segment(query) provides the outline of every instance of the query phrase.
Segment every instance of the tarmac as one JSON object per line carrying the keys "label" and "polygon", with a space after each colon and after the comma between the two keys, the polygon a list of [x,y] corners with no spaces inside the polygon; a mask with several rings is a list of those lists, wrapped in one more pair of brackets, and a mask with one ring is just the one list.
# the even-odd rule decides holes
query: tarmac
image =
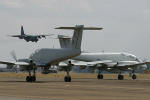
{"label": "tarmac", "polygon": [[96,74],[82,74],[72,73],[72,82],[65,82],[63,81],[64,73],[53,74],[45,75],[40,75],[42,74],[37,75],[37,81],[33,83],[29,83],[25,82],[25,75],[27,74],[21,73],[0,73],[0,100],[149,100],[150,96],[150,75],[146,74],[138,74],[137,77],[139,77],[135,80],[133,80],[127,75],[125,75],[125,80],[117,80],[117,75],[108,74],[104,74],[104,78],[105,79],[101,80],[96,79]]}

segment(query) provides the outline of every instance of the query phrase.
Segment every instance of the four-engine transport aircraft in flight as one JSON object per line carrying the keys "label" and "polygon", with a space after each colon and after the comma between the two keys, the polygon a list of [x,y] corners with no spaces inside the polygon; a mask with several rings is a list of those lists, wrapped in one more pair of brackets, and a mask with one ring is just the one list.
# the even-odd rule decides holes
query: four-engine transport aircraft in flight
{"label": "four-engine transport aircraft in flight", "polygon": [[[150,62],[145,62],[137,58],[135,55],[127,53],[103,53],[105,52],[100,53],[82,52],[80,55],[73,58],[71,58],[75,61],[70,61],[70,63],[76,66],[82,66],[82,68],[86,66],[87,66],[92,70],[98,69],[99,71],[98,75],[97,76],[98,79],[103,79],[103,74],[100,72],[105,71],[106,71],[114,73],[118,73],[118,80],[123,80],[124,78],[125,77],[121,74],[124,72],[129,72],[132,77],[132,79],[136,79],[135,71],[140,70],[145,70],[147,68],[146,64]],[[69,37],[61,35],[58,36],[60,42],[61,48],[70,48],[70,41],[73,40]],[[65,64],[66,63],[62,62],[58,65],[61,66],[65,66]]]}
{"label": "four-engine transport aircraft in flight", "polygon": [[46,36],[50,36],[54,34],[46,35],[42,34],[44,35],[33,35],[25,34],[24,31],[23,26],[21,26],[21,35],[11,35],[11,37],[18,37],[19,39],[23,39],[28,42],[31,41],[32,42],[36,42],[40,39],[42,38],[46,38]]}
{"label": "four-engine transport aircraft in flight", "polygon": [[[0,64],[15,65],[19,65],[21,67],[26,69],[29,73],[30,74],[26,77],[26,81],[29,82],[36,81],[36,67],[42,67],[45,69],[43,70],[48,70],[51,65],[56,65],[60,62],[74,57],[80,55],[81,51],[80,47],[81,47],[82,36],[83,30],[100,30],[103,28],[91,27],[85,27],[82,25],[77,25],[74,27],[59,27],[54,29],[69,29],[74,30],[74,32],[71,43],[71,47],[69,48],[60,48],[56,49],[52,48],[44,48],[36,50],[33,54],[32,53],[28,59],[17,59],[13,53],[13,56],[16,62],[0,61]],[[65,76],[64,81],[66,82],[70,82],[71,80],[71,76],[69,74],[69,70],[71,65],[69,61],[69,63],[68,66],[63,69],[67,72],[67,76]],[[33,70],[33,75],[31,75],[31,70]]]}

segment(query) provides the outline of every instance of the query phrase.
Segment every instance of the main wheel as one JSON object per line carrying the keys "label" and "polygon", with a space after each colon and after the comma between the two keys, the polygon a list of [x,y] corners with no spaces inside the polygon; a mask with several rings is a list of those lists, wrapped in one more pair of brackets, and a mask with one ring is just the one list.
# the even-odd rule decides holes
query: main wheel
{"label": "main wheel", "polygon": [[27,82],[32,82],[32,76],[27,76],[26,79]]}
{"label": "main wheel", "polygon": [[30,81],[30,77],[28,75],[26,78],[26,82],[29,82]]}
{"label": "main wheel", "polygon": [[34,76],[32,76],[32,81],[35,82],[36,81],[36,77]]}
{"label": "main wheel", "polygon": [[103,79],[103,75],[102,74],[98,74],[97,77],[97,79]]}
{"label": "main wheel", "polygon": [[65,76],[64,79],[65,82],[71,82],[71,76]]}
{"label": "main wheel", "polygon": [[136,80],[136,75],[134,73],[132,76],[133,81],[135,78]]}
{"label": "main wheel", "polygon": [[123,80],[124,78],[124,76],[122,75],[118,75],[118,80]]}
{"label": "main wheel", "polygon": [[35,82],[36,81],[36,77],[34,76],[27,76],[26,78],[26,82]]}

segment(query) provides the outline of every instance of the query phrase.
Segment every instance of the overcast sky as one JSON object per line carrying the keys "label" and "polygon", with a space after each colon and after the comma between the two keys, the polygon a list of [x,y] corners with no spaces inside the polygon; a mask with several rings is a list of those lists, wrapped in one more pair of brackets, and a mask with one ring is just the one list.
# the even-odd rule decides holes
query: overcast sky
{"label": "overcast sky", "polygon": [[100,52],[104,50],[106,52],[126,52],[131,53],[141,58],[148,59],[150,60],[150,4],[150,0],[0,0],[0,60],[13,60],[9,53],[14,50],[16,53],[18,58],[26,58],[37,49],[42,48],[59,48],[59,44],[58,40],[50,38],[45,39],[41,39],[38,43],[26,42],[17,38],[11,38],[6,35],[16,35],[20,34],[20,26],[23,25],[26,33],[31,34],[44,34],[67,33],[67,35],[71,35],[72,31],[55,30],[54,28],[60,26],[73,26],[77,24],[83,24],[86,26],[92,26],[103,27],[104,29],[100,31],[84,31],[83,38],[82,46],[82,50],[93,52]]}

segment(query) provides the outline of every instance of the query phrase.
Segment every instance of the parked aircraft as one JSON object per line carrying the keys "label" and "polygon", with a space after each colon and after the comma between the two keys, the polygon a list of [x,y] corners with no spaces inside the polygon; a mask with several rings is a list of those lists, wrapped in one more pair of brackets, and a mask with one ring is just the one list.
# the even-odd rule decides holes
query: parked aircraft
{"label": "parked aircraft", "polygon": [[36,42],[40,39],[42,38],[46,38],[46,36],[51,36],[53,34],[49,35],[43,35],[45,34],[41,35],[29,35],[24,33],[24,30],[22,25],[21,28],[21,35],[13,35],[10,37],[18,37],[19,39],[23,39],[28,42],[31,41],[32,42]]}
{"label": "parked aircraft", "polygon": [[[124,72],[129,72],[132,77],[132,79],[136,79],[135,71],[138,70],[145,70],[147,68],[146,64],[150,62],[145,62],[139,59],[134,55],[127,53],[107,53],[101,52],[103,53],[98,53],[82,52],[80,55],[73,58],[72,59],[77,61],[70,61],[71,64],[78,66],[87,66],[91,68],[91,70],[98,69],[99,71],[98,75],[97,76],[98,79],[103,79],[103,74],[100,72],[105,71],[106,71],[114,73],[118,73],[118,80],[123,80],[124,78],[125,77],[121,74]],[[69,37],[61,35],[58,36],[60,42],[61,48],[70,48],[70,41],[73,40]],[[61,66],[65,66],[65,63],[61,62],[60,65]]]}
{"label": "parked aircraft", "polygon": [[[29,74],[26,78],[26,80],[27,82],[36,81],[36,67],[42,67],[45,69],[43,70],[48,70],[51,65],[56,65],[60,62],[74,57],[80,55],[81,51],[81,46],[82,36],[83,30],[101,30],[102,28],[89,27],[85,27],[82,25],[77,25],[74,27],[59,27],[55,29],[69,29],[74,30],[73,39],[72,37],[71,46],[70,48],[60,48],[58,49],[44,48],[36,50],[33,54],[32,53],[28,59],[17,59],[14,53],[13,56],[15,60],[15,62],[0,61],[1,64],[14,65],[19,65],[21,67],[26,69],[29,73]],[[64,81],[66,82],[70,82],[71,80],[71,76],[69,74],[69,70],[71,65],[69,61],[69,65],[64,68],[67,73],[67,76],[65,76]],[[33,75],[31,75],[31,70],[33,70]]]}

